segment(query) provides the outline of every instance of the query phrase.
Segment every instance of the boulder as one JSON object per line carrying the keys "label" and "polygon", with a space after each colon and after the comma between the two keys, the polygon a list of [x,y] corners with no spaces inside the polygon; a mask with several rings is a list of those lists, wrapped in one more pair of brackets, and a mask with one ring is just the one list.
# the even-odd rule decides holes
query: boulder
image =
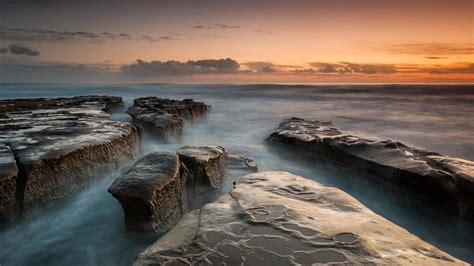
{"label": "boulder", "polygon": [[293,148],[311,157],[323,157],[333,159],[349,166],[359,168],[387,181],[402,187],[408,188],[423,196],[436,205],[443,205],[450,209],[457,209],[465,218],[474,218],[474,162],[442,155],[438,153],[409,146],[402,143],[388,140],[381,140],[371,137],[363,137],[352,134],[345,134],[333,126],[331,122],[322,122],[314,120],[306,120],[298,118],[291,118],[283,121],[275,131],[268,138],[268,142],[283,144]]}
{"label": "boulder", "polygon": [[201,102],[195,102],[191,99],[186,99],[182,101],[158,98],[159,97],[142,97],[134,100],[134,105],[128,109],[127,113],[128,113],[132,116],[133,120],[139,123],[148,131],[152,132],[152,135],[161,141],[168,143],[174,142],[181,137],[185,119],[186,120],[192,120],[203,116],[211,107]]}
{"label": "boulder", "polygon": [[166,232],[169,229],[179,220],[187,208],[186,191],[185,187],[187,170],[186,167],[182,167],[178,155],[169,153],[154,152],[143,157],[134,164],[131,169],[115,180],[108,190],[121,204],[124,211],[126,228],[129,230],[142,231],[154,231],[160,233]]}
{"label": "boulder", "polygon": [[138,255],[134,265],[166,265],[170,264],[189,265],[308,265],[316,263],[357,264],[420,264],[424,265],[467,264],[434,247],[412,234],[371,211],[355,199],[338,189],[324,186],[316,182],[284,172],[263,172],[245,176],[239,180],[234,190],[215,201],[185,215],[172,230]]}
{"label": "boulder", "polygon": [[[141,127],[132,123],[112,121],[109,114],[103,111],[118,106],[121,102],[121,97],[93,96],[81,96],[83,97],[48,99],[18,99],[1,101],[0,122],[0,147],[9,147],[10,154],[3,148],[2,157],[5,153],[11,162],[12,154],[18,169],[15,183],[9,183],[9,188],[14,185],[16,193],[15,208],[11,203],[8,210],[4,209],[4,213],[17,213],[21,216],[29,213],[57,199],[65,196],[79,189],[90,181],[103,176],[107,173],[117,169],[136,156],[138,151],[141,134]],[[0,166],[0,173],[6,173],[12,169],[11,163],[2,164]],[[2,177],[3,181],[13,178]],[[1,217],[11,215],[0,214]]]}
{"label": "boulder", "polygon": [[226,169],[227,154],[224,148],[219,146],[206,146],[202,147],[190,146],[185,146],[180,149],[177,152],[181,162],[186,166],[189,171],[186,183],[189,199],[191,199],[190,204],[191,208],[197,207],[212,200],[217,194],[221,186]]}

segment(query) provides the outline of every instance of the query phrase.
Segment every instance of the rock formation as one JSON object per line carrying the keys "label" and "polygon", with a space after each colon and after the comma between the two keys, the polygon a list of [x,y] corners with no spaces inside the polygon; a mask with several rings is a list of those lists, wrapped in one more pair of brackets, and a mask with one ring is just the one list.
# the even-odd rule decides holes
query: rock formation
{"label": "rock formation", "polygon": [[155,243],[140,253],[134,265],[202,265],[282,265],[310,265],[314,263],[379,264],[421,264],[425,265],[466,264],[461,261],[441,251],[371,211],[349,195],[335,188],[326,187],[310,180],[284,172],[264,172],[245,176],[239,180],[234,190],[215,201],[185,215],[174,228]]}
{"label": "rock formation", "polygon": [[115,180],[108,191],[120,202],[123,208],[125,216],[125,222],[127,229],[139,231],[155,231],[159,233],[163,233],[173,226],[181,217],[187,209],[186,189],[185,189],[187,169],[181,165],[179,157],[175,154],[155,152],[147,155],[136,162],[130,170]]}
{"label": "rock formation", "polygon": [[158,233],[166,232],[174,225],[189,208],[196,208],[211,201],[218,195],[225,173],[227,155],[224,148],[217,146],[196,147],[192,146],[184,146],[175,154],[155,152],[147,155],[135,163],[130,170],[115,180],[108,190],[121,204],[125,214],[125,222],[127,229],[138,231],[154,231]]}
{"label": "rock formation", "polygon": [[181,137],[182,131],[184,124],[184,120],[192,120],[201,117],[208,111],[210,107],[201,102],[195,102],[191,99],[186,99],[182,101],[158,98],[156,97],[142,97],[134,100],[134,105],[128,109],[128,112],[136,122],[140,123],[145,129],[151,132],[153,136],[162,141],[167,143],[174,142]]}
{"label": "rock formation", "polygon": [[217,194],[221,186],[222,180],[225,174],[226,166],[227,154],[224,148],[219,146],[207,146],[201,147],[189,146],[185,146],[177,151],[180,160],[188,168],[188,175],[186,183],[189,198],[191,199],[190,204],[191,208],[199,207],[199,206],[212,200]]}
{"label": "rock formation", "polygon": [[244,154],[229,154],[227,160],[227,169],[232,170],[234,170],[240,172],[257,172],[258,168],[256,163],[254,159]]}
{"label": "rock formation", "polygon": [[[1,202],[0,217],[9,221],[13,221],[19,217],[11,213],[16,213],[20,216],[28,214],[35,209],[75,191],[89,181],[99,177],[110,171],[115,170],[136,155],[139,146],[141,131],[140,127],[132,123],[112,121],[109,114],[103,111],[120,105],[122,101],[120,97],[95,96],[83,96],[71,98],[45,99],[26,99],[2,100],[0,104],[0,169],[1,175],[0,198],[9,199]],[[12,187],[15,194],[14,203],[12,198]],[[14,172],[14,168],[18,169],[15,177]],[[11,164],[14,157],[15,167]]]}
{"label": "rock formation", "polygon": [[306,120],[298,118],[292,118],[283,121],[274,133],[269,136],[268,141],[288,145],[311,156],[322,156],[337,160],[345,164],[362,169],[397,185],[422,193],[432,202],[436,204],[442,204],[452,209],[458,209],[464,217],[474,218],[474,162],[461,159],[448,157],[437,153],[408,146],[401,143],[388,140],[376,140],[343,133],[333,126],[331,122],[323,122],[312,120]]}

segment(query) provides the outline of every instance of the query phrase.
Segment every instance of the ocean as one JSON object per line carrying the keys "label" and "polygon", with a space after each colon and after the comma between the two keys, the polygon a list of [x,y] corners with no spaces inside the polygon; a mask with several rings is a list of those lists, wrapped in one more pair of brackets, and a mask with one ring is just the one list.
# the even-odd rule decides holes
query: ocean
{"label": "ocean", "polygon": [[[406,193],[391,186],[365,178],[365,174],[326,162],[301,160],[298,155],[272,148],[265,143],[265,139],[277,126],[282,119],[295,116],[310,119],[329,121],[342,130],[394,140],[435,151],[447,155],[474,161],[474,85],[431,85],[427,84],[399,85],[300,85],[294,84],[222,85],[129,84],[0,84],[0,99],[15,98],[57,97],[96,94],[124,97],[125,106],[111,115],[114,120],[131,120],[125,112],[136,97],[149,96],[176,99],[192,98],[213,106],[211,112],[203,119],[186,124],[181,142],[172,144],[162,144],[146,138],[142,143],[141,154],[156,151],[174,152],[180,147],[186,145],[220,145],[229,150],[247,153],[256,160],[260,171],[275,170],[287,171],[329,186],[337,187],[351,195],[378,214],[399,225],[433,245],[461,259],[474,263],[474,226],[470,224],[427,207],[421,202],[413,201]],[[148,237],[129,233],[125,231],[121,206],[106,190],[119,173],[107,176],[54,206],[50,207],[37,217],[0,231],[0,265],[130,265],[138,253],[154,241]]]}

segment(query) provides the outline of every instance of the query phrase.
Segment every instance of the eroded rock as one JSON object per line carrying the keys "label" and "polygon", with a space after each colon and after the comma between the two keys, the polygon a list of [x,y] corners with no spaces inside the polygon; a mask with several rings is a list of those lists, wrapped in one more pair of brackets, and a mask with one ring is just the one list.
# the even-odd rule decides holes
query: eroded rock
{"label": "eroded rock", "polygon": [[358,264],[421,264],[426,265],[467,264],[428,244],[409,232],[374,213],[349,195],[336,188],[327,187],[310,180],[284,172],[263,172],[245,176],[239,180],[234,190],[215,201],[185,215],[173,229],[138,255],[135,265],[162,265],[171,264],[196,265],[205,264],[220,265],[224,263],[228,265],[310,265],[315,263]]}
{"label": "eroded rock", "polygon": [[158,98],[159,97],[142,97],[134,100],[134,105],[128,109],[128,112],[136,122],[140,123],[146,130],[153,132],[153,136],[162,141],[169,143],[178,140],[181,136],[185,120],[192,120],[201,117],[208,111],[210,107],[201,102],[195,102],[191,99],[186,99],[182,101]]}
{"label": "eroded rock", "polygon": [[190,203],[192,207],[200,206],[204,203],[211,201],[217,194],[221,186],[226,169],[227,154],[224,148],[219,146],[206,146],[202,147],[190,146],[185,146],[177,151],[180,160],[189,170],[186,185],[189,197],[192,201]]}
{"label": "eroded rock", "polygon": [[[16,194],[16,212],[21,215],[26,214],[57,199],[61,198],[83,186],[90,181],[103,176],[108,172],[115,170],[137,155],[141,133],[141,128],[137,125],[125,122],[112,121],[109,114],[103,111],[121,105],[121,97],[93,96],[83,96],[71,98],[45,99],[18,99],[1,101],[0,122],[0,147],[8,146],[15,159],[15,163],[18,169],[15,186]],[[6,172],[6,168],[10,169],[9,164],[0,164],[0,172]],[[6,213],[14,213],[10,208]]]}
{"label": "eroded rock", "polygon": [[182,167],[178,156],[175,154],[155,152],[147,155],[142,158],[135,163],[130,170],[115,180],[108,191],[121,203],[125,216],[125,222],[127,229],[139,231],[155,231],[159,233],[163,233],[173,226],[181,217],[187,209],[186,189],[185,188],[187,171],[186,167]]}
{"label": "eroded rock", "polygon": [[15,159],[13,154],[8,146],[0,143],[0,222],[13,221],[17,215],[16,198],[15,194],[18,174],[18,169],[16,165]]}
{"label": "eroded rock", "polygon": [[240,172],[257,172],[258,170],[257,164],[253,158],[247,155],[243,154],[229,154],[227,160],[227,168],[231,170],[234,170]]}
{"label": "eroded rock", "polygon": [[274,133],[269,136],[268,141],[289,145],[311,156],[321,156],[331,158],[353,167],[357,167],[400,186],[423,193],[433,203],[446,205],[452,209],[458,209],[466,218],[474,218],[474,162],[456,158],[447,157],[437,153],[408,146],[401,143],[388,140],[379,140],[342,133],[329,122],[322,122],[314,120],[306,120],[298,118],[292,118],[283,121]]}

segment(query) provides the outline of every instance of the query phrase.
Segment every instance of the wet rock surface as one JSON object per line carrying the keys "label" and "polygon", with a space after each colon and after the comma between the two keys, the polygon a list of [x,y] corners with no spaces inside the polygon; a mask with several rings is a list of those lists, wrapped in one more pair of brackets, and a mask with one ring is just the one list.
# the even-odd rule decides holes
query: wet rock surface
{"label": "wet rock surface", "polygon": [[241,172],[257,172],[258,168],[257,164],[253,158],[247,155],[243,154],[229,154],[227,160],[227,168],[231,170],[233,170]]}
{"label": "wet rock surface", "polygon": [[215,201],[185,215],[173,229],[138,255],[135,265],[200,264],[229,265],[310,265],[316,263],[357,264],[422,264],[429,265],[452,264],[463,264],[463,262],[433,247],[400,227],[377,215],[349,195],[335,188],[327,187],[310,180],[284,172],[263,172],[244,176],[239,180],[234,190]]}
{"label": "wet rock surface", "polygon": [[224,148],[220,146],[205,146],[201,147],[193,146],[185,146],[177,151],[180,161],[188,168],[188,175],[186,183],[189,198],[191,199],[190,204],[191,208],[197,207],[212,200],[217,194],[222,184],[226,169],[227,154]]}
{"label": "wet rock surface", "polygon": [[139,123],[147,130],[151,132],[153,136],[162,141],[167,143],[174,142],[180,138],[181,136],[185,120],[192,120],[203,116],[211,107],[201,102],[196,102],[191,99],[186,99],[182,101],[158,98],[159,97],[142,97],[134,100],[134,105],[128,109],[127,113],[129,113],[135,121]]}
{"label": "wet rock surface", "polygon": [[154,231],[159,233],[163,233],[173,226],[181,217],[187,209],[187,202],[185,185],[186,181],[187,169],[181,165],[179,158],[176,154],[155,152],[147,155],[142,158],[135,163],[130,170],[115,180],[108,191],[121,203],[125,216],[125,222],[127,229],[139,231]]}
{"label": "wet rock surface", "polygon": [[[7,217],[10,222],[19,217],[11,217],[10,213],[17,213],[21,216],[29,213],[38,208],[75,191],[90,181],[116,169],[135,156],[138,151],[141,132],[141,128],[131,123],[112,121],[109,114],[103,111],[122,105],[121,97],[95,96],[82,96],[81,97],[50,99],[24,99],[2,100],[0,106],[0,163],[0,171],[2,175],[2,186],[8,186],[8,192],[13,184],[6,185],[3,173],[8,173],[12,167],[11,161],[12,155],[17,169],[15,188],[15,206],[8,204],[8,209],[3,205],[0,217]],[[10,151],[6,152],[5,147]]]}
{"label": "wet rock surface", "polygon": [[411,147],[401,143],[388,140],[380,140],[370,137],[362,137],[350,134],[345,134],[333,126],[331,122],[322,122],[314,120],[306,120],[298,118],[291,118],[283,121],[276,130],[267,139],[271,142],[290,146],[311,156],[320,156],[330,158],[353,167],[359,168],[402,187],[419,192],[432,203],[446,206],[450,209],[456,209],[466,218],[470,219],[474,218],[474,162],[461,159],[448,157],[431,151]]}
{"label": "wet rock surface", "polygon": [[16,186],[18,174],[18,168],[17,168],[14,156],[9,147],[3,144],[4,145],[0,145],[0,223],[3,222],[14,220],[17,214],[16,199],[15,192],[16,194]]}

